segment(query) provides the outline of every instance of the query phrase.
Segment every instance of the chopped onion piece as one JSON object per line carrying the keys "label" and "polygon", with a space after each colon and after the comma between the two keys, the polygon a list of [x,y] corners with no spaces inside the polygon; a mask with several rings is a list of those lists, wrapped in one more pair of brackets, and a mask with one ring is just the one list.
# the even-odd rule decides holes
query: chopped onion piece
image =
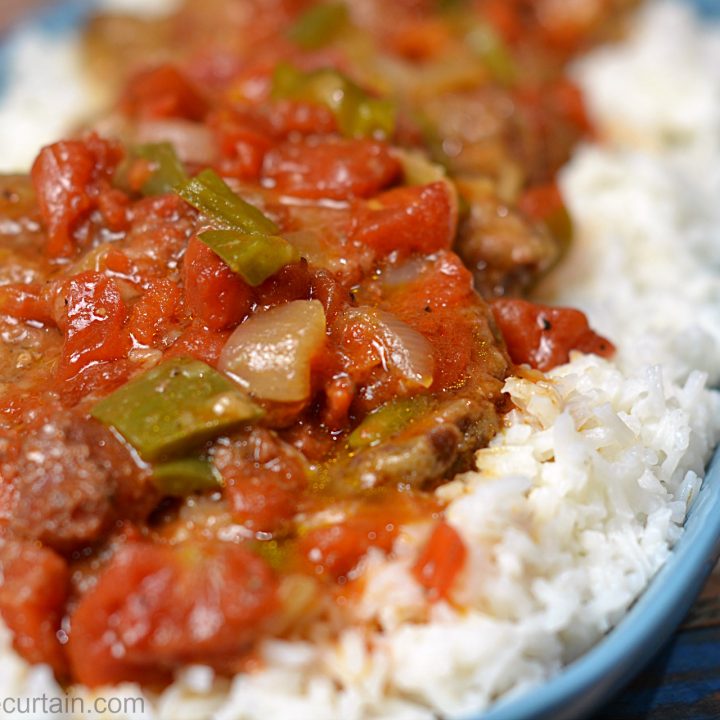
{"label": "chopped onion piece", "polygon": [[218,155],[218,148],[211,131],[204,124],[178,119],[164,119],[162,120],[143,120],[138,125],[135,139],[136,143],[151,143],[170,142],[175,149],[180,159],[184,162],[206,165],[212,164]]}
{"label": "chopped onion piece", "polygon": [[296,402],[308,400],[311,390],[311,363],[324,344],[326,324],[323,306],[318,300],[296,300],[250,317],[233,332],[223,349],[218,366],[220,370],[236,380],[254,396],[262,399],[283,402]]}

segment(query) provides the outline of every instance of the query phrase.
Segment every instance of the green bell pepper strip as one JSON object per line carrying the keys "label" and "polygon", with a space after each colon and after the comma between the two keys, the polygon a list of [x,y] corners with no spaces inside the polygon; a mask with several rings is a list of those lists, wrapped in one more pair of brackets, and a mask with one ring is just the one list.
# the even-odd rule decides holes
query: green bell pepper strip
{"label": "green bell pepper strip", "polygon": [[335,115],[340,130],[346,137],[389,137],[394,133],[396,117],[395,105],[388,100],[371,97],[348,78],[334,69],[326,68],[305,73],[287,63],[279,63],[273,75],[272,94],[273,99],[288,99],[324,105]]}
{"label": "green bell pepper strip", "polygon": [[189,358],[173,358],[132,380],[98,402],[91,411],[92,416],[119,432],[135,449],[143,460],[153,462],[187,454],[188,450],[222,433],[243,424],[253,422],[262,415],[262,410],[251,401],[235,383],[203,362]]}
{"label": "green bell pepper strip", "polygon": [[188,177],[182,163],[179,159],[172,144],[168,142],[160,142],[137,145],[129,148],[126,157],[118,166],[113,179],[114,185],[128,192],[136,190],[130,185],[129,176],[130,169],[136,160],[141,159],[148,161],[151,166],[151,175],[144,183],[140,189],[144,196],[153,196],[171,192],[180,184],[187,181]]}
{"label": "green bell pepper strip", "polygon": [[188,179],[186,172],[171,143],[167,142],[160,142],[141,145],[134,147],[131,152],[133,156],[148,160],[153,166],[152,176],[142,185],[142,193],[147,196],[158,195],[168,193]]}
{"label": "green bell pepper strip", "polygon": [[258,209],[235,194],[229,186],[212,170],[206,169],[193,178],[179,185],[175,190],[184,200],[204,214],[229,229],[236,229],[249,234],[266,235],[275,235],[280,231],[275,223]]}
{"label": "green bell pepper strip", "polygon": [[288,37],[303,49],[310,50],[321,48],[331,42],[348,23],[348,13],[346,5],[340,2],[331,2],[312,7],[300,16],[294,25],[289,29]]}
{"label": "green bell pepper strip", "polygon": [[348,447],[352,450],[358,450],[365,447],[376,445],[402,430],[429,408],[431,401],[427,395],[419,395],[409,398],[405,398],[391,401],[373,411],[362,421],[348,437]]}
{"label": "green bell pepper strip", "polygon": [[193,493],[208,490],[212,490],[223,486],[220,474],[213,464],[204,458],[184,458],[161,463],[154,466],[152,472],[152,479],[157,488],[165,495],[177,497],[184,497]]}
{"label": "green bell pepper strip", "polygon": [[489,25],[478,24],[466,36],[466,42],[470,48],[480,59],[496,81],[504,85],[511,85],[516,82],[518,75],[518,70],[514,60],[503,40]]}
{"label": "green bell pepper strip", "polygon": [[300,260],[300,252],[282,237],[275,235],[253,235],[234,230],[208,230],[197,236],[216,253],[232,270],[238,274],[252,287],[259,285],[286,265]]}

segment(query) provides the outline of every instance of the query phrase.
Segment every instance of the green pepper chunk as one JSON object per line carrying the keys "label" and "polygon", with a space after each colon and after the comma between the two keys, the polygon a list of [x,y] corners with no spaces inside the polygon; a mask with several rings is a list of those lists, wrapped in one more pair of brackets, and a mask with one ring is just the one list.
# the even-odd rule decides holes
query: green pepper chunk
{"label": "green pepper chunk", "polygon": [[332,2],[315,6],[304,12],[290,29],[288,33],[289,38],[301,47],[308,50],[317,49],[326,45],[334,39],[344,27],[348,20],[348,12],[345,4],[338,2]]}
{"label": "green pepper chunk", "polygon": [[184,200],[210,218],[229,228],[237,229],[249,234],[276,235],[279,229],[272,220],[264,215],[260,210],[241,198],[212,170],[206,169],[193,178],[179,185],[176,190]]}
{"label": "green pepper chunk", "polygon": [[518,70],[515,62],[503,40],[490,25],[476,25],[466,36],[466,41],[471,50],[480,58],[495,80],[504,85],[511,85],[517,80]]}
{"label": "green pepper chunk", "polygon": [[287,63],[279,63],[273,75],[272,95],[274,99],[286,99],[309,102],[324,105],[335,115],[340,130],[346,137],[389,137],[394,133],[396,116],[395,105],[388,100],[371,97],[348,78],[334,69],[326,68],[305,73]]}
{"label": "green pepper chunk", "polygon": [[235,272],[253,287],[259,285],[286,265],[300,260],[300,254],[297,249],[282,237],[274,235],[254,235],[232,230],[208,230],[197,236],[207,245]]}
{"label": "green pepper chunk", "polygon": [[368,415],[348,437],[348,446],[353,450],[376,445],[402,430],[429,408],[431,402],[429,397],[425,395],[413,396],[415,397],[393,400],[378,408]]}
{"label": "green pepper chunk", "polygon": [[153,467],[152,478],[154,483],[163,494],[176,497],[184,497],[193,493],[221,487],[221,476],[213,464],[204,458],[185,458],[161,463]]}
{"label": "green pepper chunk", "polygon": [[248,399],[239,387],[226,377],[201,361],[188,358],[173,358],[132,380],[97,403],[91,411],[92,416],[118,431],[135,449],[143,460],[152,462],[186,453],[190,449],[219,434],[241,424],[255,421],[263,411]]}
{"label": "green pepper chunk", "polygon": [[148,160],[153,166],[152,176],[142,185],[142,193],[147,196],[157,195],[171,192],[176,187],[187,180],[187,174],[171,143],[166,142],[137,145],[132,151],[133,156]]}

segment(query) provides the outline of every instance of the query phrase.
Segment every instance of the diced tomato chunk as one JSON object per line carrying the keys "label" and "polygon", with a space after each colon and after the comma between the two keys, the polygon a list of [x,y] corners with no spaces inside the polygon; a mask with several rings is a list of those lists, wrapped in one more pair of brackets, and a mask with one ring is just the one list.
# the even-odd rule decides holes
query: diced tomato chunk
{"label": "diced tomato chunk", "polygon": [[253,642],[268,631],[266,621],[278,608],[277,579],[263,560],[241,545],[229,542],[207,541],[189,545],[163,546],[144,543],[130,543],[122,547],[98,579],[97,584],[82,597],[71,619],[71,631],[68,652],[74,677],[88,687],[131,681],[153,684],[169,681],[172,671],[188,664],[199,663],[221,670],[230,666],[251,649]]}
{"label": "diced tomato chunk", "polygon": [[49,258],[70,256],[75,250],[74,232],[80,224],[98,204],[98,197],[102,189],[107,189],[109,180],[122,156],[120,147],[93,134],[84,140],[66,140],[43,148],[33,164],[31,174],[40,213],[47,230],[48,240],[46,248]]}
{"label": "diced tomato chunk", "polygon": [[565,204],[556,182],[552,182],[547,184],[537,185],[529,188],[524,191],[519,201],[518,205],[519,209],[529,217],[535,220],[543,220],[564,209]]}
{"label": "diced tomato chunk", "polygon": [[114,280],[96,272],[84,272],[73,277],[67,281],[63,289],[66,311],[61,327],[65,335],[58,375],[59,380],[68,380],[79,374],[88,366],[125,357],[130,348],[130,340],[123,328],[127,315],[127,309]]}
{"label": "diced tomato chunk", "polygon": [[333,137],[312,137],[299,142],[287,142],[269,151],[265,158],[263,169],[263,179],[272,182],[276,189],[285,194],[314,199],[325,198],[339,200],[372,196],[388,185],[399,176],[401,168],[398,160],[391,155],[385,143],[363,139],[344,139]]}
{"label": "diced tomato chunk", "polygon": [[166,358],[172,357],[189,356],[202,361],[214,367],[217,365],[222,350],[229,336],[231,331],[214,331],[205,326],[201,321],[196,321],[186,328],[180,336],[165,353]]}
{"label": "diced tomato chunk", "polygon": [[116,188],[106,188],[98,196],[97,206],[103,216],[108,228],[114,232],[119,232],[126,231],[130,224],[128,209],[130,204],[130,197],[124,192]]}
{"label": "diced tomato chunk", "polygon": [[411,60],[426,60],[436,57],[446,49],[452,38],[447,24],[438,18],[418,18],[404,23],[399,27],[391,30],[391,34],[389,39],[391,48],[394,52]]}
{"label": "diced tomato chunk", "polygon": [[549,88],[549,101],[551,105],[562,117],[573,125],[579,130],[589,135],[593,133],[594,127],[588,113],[583,94],[579,87],[567,78],[560,78]]}
{"label": "diced tomato chunk", "polygon": [[183,272],[185,291],[185,301],[188,308],[195,318],[203,322],[214,332],[234,327],[250,312],[253,299],[253,289],[203,242],[194,236],[189,243],[184,257]]}
{"label": "diced tomato chunk", "polygon": [[431,601],[446,599],[459,573],[463,568],[466,560],[467,550],[462,539],[456,530],[446,522],[442,521],[435,525],[428,541],[413,567],[413,574],[419,584],[423,586],[428,592],[428,596]]}
{"label": "diced tomato chunk", "polygon": [[435,360],[433,390],[448,389],[466,381],[475,346],[474,334],[477,322],[477,312],[483,312],[484,306],[473,289],[472,275],[453,252],[439,252],[437,258],[424,264],[414,279],[388,293],[386,301],[387,308],[429,340],[434,349]]}
{"label": "diced tomato chunk", "polygon": [[298,101],[280,100],[268,105],[270,124],[275,134],[280,137],[286,137],[295,133],[302,135],[325,134],[337,131],[337,122],[331,110],[322,105]]}
{"label": "diced tomato chunk", "polygon": [[208,110],[208,103],[192,82],[175,67],[168,65],[142,71],[130,81],[120,102],[120,109],[129,116],[148,119],[153,119],[174,117],[197,121],[202,120]]}
{"label": "diced tomato chunk", "polygon": [[393,189],[357,206],[354,216],[354,224],[351,234],[352,239],[370,247],[380,256],[386,256],[395,251],[400,258],[415,253],[428,254],[450,248],[455,234],[457,219],[457,210],[446,183],[435,182],[424,186],[405,187]]}
{"label": "diced tomato chunk", "polygon": [[0,540],[0,614],[14,636],[14,647],[19,654],[32,664],[45,663],[51,666],[58,677],[63,678],[68,670],[64,649],[57,638],[69,587],[70,572],[64,559],[51,550],[34,543]]}
{"label": "diced tomato chunk", "polygon": [[127,327],[127,331],[136,342],[148,346],[152,346],[154,341],[159,338],[177,316],[179,310],[182,303],[182,292],[177,284],[167,279],[160,279],[152,282],[149,288],[133,307]]}
{"label": "diced tomato chunk", "polygon": [[317,574],[326,575],[335,580],[348,576],[371,547],[375,547],[387,553],[391,550],[398,531],[398,526],[387,515],[370,513],[349,518],[343,522],[316,527],[300,538],[299,545],[301,554],[307,559]]}
{"label": "diced tomato chunk", "polygon": [[0,313],[9,315],[23,321],[29,320],[49,324],[53,323],[52,315],[48,306],[47,302],[42,293],[43,288],[37,284],[8,284],[0,287]]}
{"label": "diced tomato chunk", "polygon": [[250,434],[235,441],[229,447],[218,450],[215,462],[223,477],[226,495],[235,520],[255,532],[275,532],[284,528],[297,511],[297,497],[307,484],[305,469],[297,453],[267,430],[255,430]]}
{"label": "diced tomato chunk", "polygon": [[526,363],[539,370],[546,371],[569,361],[569,351],[574,350],[609,357],[616,351],[612,343],[592,330],[584,313],[573,308],[555,308],[518,299],[499,299],[492,302],[491,306],[498,326],[505,339],[511,359],[517,364]]}
{"label": "diced tomato chunk", "polygon": [[256,179],[260,176],[264,156],[273,144],[272,138],[258,128],[247,118],[229,111],[218,111],[208,118],[208,125],[214,133],[217,141],[221,156],[218,169],[223,176],[237,177],[244,179]]}

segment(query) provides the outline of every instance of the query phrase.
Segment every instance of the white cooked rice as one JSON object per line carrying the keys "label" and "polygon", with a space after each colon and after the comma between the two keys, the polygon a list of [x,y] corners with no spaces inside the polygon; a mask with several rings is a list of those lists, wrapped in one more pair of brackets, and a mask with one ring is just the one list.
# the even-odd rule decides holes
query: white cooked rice
{"label": "white cooked rice", "polygon": [[[655,4],[641,16],[637,30],[623,46],[596,52],[579,66],[578,73],[605,141],[582,149],[563,174],[563,188],[580,232],[568,262],[542,290],[544,298],[583,307],[620,348],[617,363],[579,354],[541,380],[511,378],[505,387],[516,405],[503,432],[477,456],[478,467],[437,490],[448,503],[447,517],[469,546],[469,561],[452,597],[462,612],[444,603],[429,608],[408,570],[428,527],[406,527],[397,541],[393,560],[371,552],[365,564],[366,588],[353,610],[358,624],[331,641],[327,622],[316,625],[313,637],[263,643],[264,670],[227,682],[203,668],[189,668],[161,696],[149,698],[145,712],[128,718],[298,720],[451,717],[486,707],[500,696],[518,693],[552,676],[615,625],[666,559],[677,538],[713,447],[720,441],[720,395],[705,389],[706,371],[718,382],[720,365],[720,131],[720,30],[704,28],[677,4]],[[47,668],[29,667],[12,653],[8,632],[0,631],[0,698],[60,693]],[[129,685],[111,692],[135,698],[141,690]]]}

